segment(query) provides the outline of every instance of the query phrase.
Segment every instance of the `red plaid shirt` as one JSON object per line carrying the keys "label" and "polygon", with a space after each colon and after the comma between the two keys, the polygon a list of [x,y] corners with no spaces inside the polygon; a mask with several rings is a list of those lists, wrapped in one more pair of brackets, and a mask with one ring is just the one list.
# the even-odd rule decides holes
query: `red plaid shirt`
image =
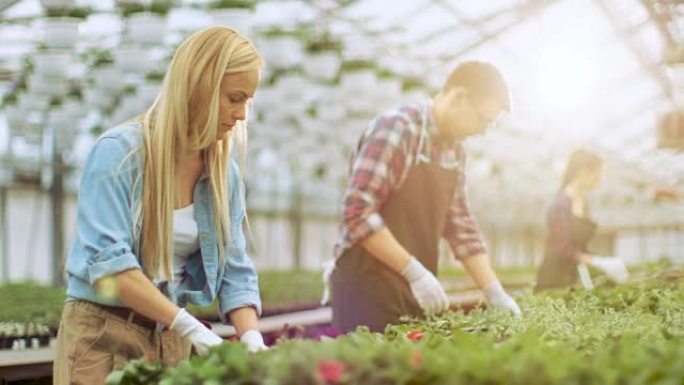
{"label": "red plaid shirt", "polygon": [[[460,175],[442,235],[449,243],[456,257],[461,259],[487,252],[476,222],[469,210],[466,198],[465,177],[465,152],[461,142],[442,150],[435,147],[430,139],[435,130],[434,119],[432,115],[432,104],[427,102],[427,112],[426,132],[422,131],[422,120],[426,105],[409,105],[384,114],[373,120],[359,142],[356,153],[352,155],[351,173],[344,199],[343,218],[340,239],[335,247],[334,256],[339,257],[346,251],[373,233],[385,227],[379,211],[393,191],[401,187],[417,157],[449,169],[458,168]],[[422,150],[418,154],[422,136]]]}

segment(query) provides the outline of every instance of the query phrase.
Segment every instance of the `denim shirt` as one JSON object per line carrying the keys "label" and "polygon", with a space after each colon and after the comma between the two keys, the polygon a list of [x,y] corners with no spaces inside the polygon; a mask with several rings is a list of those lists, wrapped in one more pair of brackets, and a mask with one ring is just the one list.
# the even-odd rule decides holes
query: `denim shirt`
{"label": "denim shirt", "polygon": [[[142,169],[140,153],[135,151],[142,143],[142,124],[135,122],[128,122],[107,131],[99,137],[87,158],[81,177],[78,200],[76,236],[66,261],[67,280],[67,295],[69,299],[80,299],[113,306],[124,306],[119,300],[95,292],[94,284],[102,278],[131,269],[141,269],[141,262],[137,254],[139,227],[133,224],[133,210],[140,198],[142,190],[142,181],[136,182]],[[252,261],[246,253],[246,244],[242,226],[245,215],[244,198],[244,187],[240,181],[238,164],[231,160],[230,169],[230,244],[224,247],[225,256],[219,264],[210,182],[206,174],[202,174],[194,188],[193,197],[195,208],[195,218],[198,225],[200,250],[189,256],[185,268],[186,273],[180,281],[161,285],[160,289],[168,298],[179,306],[184,307],[189,303],[200,305],[208,305],[218,298],[221,321],[226,322],[225,315],[232,310],[243,307],[254,307],[260,316],[261,308],[257,275]]]}

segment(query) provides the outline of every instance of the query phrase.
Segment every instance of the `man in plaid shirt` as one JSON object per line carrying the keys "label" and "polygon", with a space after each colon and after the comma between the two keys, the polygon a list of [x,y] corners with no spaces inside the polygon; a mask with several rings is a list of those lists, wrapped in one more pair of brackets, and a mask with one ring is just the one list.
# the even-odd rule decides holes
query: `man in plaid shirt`
{"label": "man in plaid shirt", "polygon": [[508,88],[498,70],[490,64],[479,62],[464,62],[452,72],[441,91],[424,103],[404,106],[375,118],[360,140],[357,150],[353,157],[351,173],[345,197],[340,240],[335,248],[336,265],[331,278],[333,290],[333,325],[345,333],[362,324],[374,331],[382,331],[387,324],[397,322],[400,316],[438,313],[447,309],[449,304],[445,291],[436,278],[439,238],[444,237],[492,306],[521,314],[518,305],[503,289],[491,266],[477,225],[468,208],[465,191],[465,154],[462,141],[468,137],[486,131],[510,105]]}

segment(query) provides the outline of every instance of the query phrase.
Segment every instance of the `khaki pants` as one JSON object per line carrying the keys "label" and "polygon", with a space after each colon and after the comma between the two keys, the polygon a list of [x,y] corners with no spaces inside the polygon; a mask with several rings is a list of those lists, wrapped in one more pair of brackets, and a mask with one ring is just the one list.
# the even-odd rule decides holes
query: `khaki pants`
{"label": "khaki pants", "polygon": [[160,332],[140,326],[104,310],[96,304],[82,301],[73,301],[65,304],[57,339],[56,355],[53,371],[53,385],[78,384],[96,385],[103,383],[111,371],[120,369],[130,360],[144,357],[151,360],[160,360],[165,367],[171,367],[190,357],[191,345],[189,341],[172,331],[167,330]]}

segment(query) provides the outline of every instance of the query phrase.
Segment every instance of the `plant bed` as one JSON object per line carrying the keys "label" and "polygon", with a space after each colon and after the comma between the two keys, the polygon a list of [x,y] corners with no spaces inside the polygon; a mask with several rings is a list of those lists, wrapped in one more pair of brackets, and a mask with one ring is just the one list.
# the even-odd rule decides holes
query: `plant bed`
{"label": "plant bed", "polygon": [[46,325],[31,323],[5,322],[0,322],[0,350],[21,350],[31,348],[37,348],[49,346],[50,339],[53,335],[51,333],[51,329]]}
{"label": "plant bed", "polygon": [[451,312],[425,320],[406,319],[403,324],[388,327],[384,333],[371,333],[363,328],[335,339],[318,341],[299,339],[278,341],[276,347],[258,354],[248,354],[240,343],[227,343],[215,348],[205,357],[194,357],[173,369],[165,370],[156,364],[142,360],[134,361],[124,370],[112,374],[108,384],[137,384],[139,368],[146,367],[146,384],[206,384],[221,383],[246,384],[487,384],[680,384],[684,375],[684,284],[680,275],[669,272],[666,279],[642,279],[617,287],[602,287],[591,291],[567,289],[537,294],[529,293],[518,299],[524,314],[520,319],[507,312],[475,308],[470,313]]}

